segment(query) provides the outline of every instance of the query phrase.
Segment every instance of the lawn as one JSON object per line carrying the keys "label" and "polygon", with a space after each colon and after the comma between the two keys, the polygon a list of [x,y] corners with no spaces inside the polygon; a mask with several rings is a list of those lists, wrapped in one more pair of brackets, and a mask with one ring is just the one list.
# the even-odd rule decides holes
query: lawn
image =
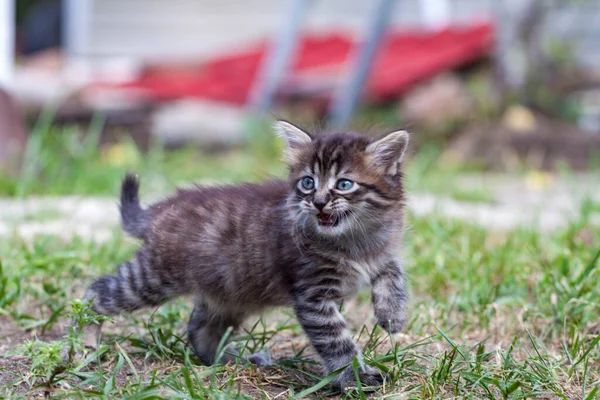
{"label": "lawn", "polygon": [[[77,335],[65,335],[64,326],[72,313],[79,321],[95,319],[77,299],[96,276],[110,272],[134,252],[138,244],[115,228],[113,238],[100,244],[76,238],[65,241],[53,236],[24,241],[16,236],[2,239],[0,249],[0,396],[12,397],[51,396],[57,398],[260,398],[271,399],[344,397],[349,398],[473,398],[510,399],[531,398],[596,399],[600,388],[600,229],[589,221],[600,209],[599,203],[583,203],[579,217],[560,230],[542,233],[527,229],[493,231],[464,222],[434,216],[417,218],[409,214],[403,257],[410,283],[411,299],[408,324],[402,333],[391,337],[375,326],[368,291],[342,307],[358,342],[364,347],[365,361],[390,374],[383,388],[360,387],[338,395],[327,384],[332,377],[320,377],[320,365],[290,310],[276,310],[248,322],[237,343],[248,352],[271,348],[275,365],[264,369],[242,364],[208,367],[199,365],[186,341],[185,331],[191,307],[187,299],[176,300],[158,309],[122,316],[105,325],[102,346],[67,364],[60,361],[61,350],[80,347]],[[117,195],[120,177],[129,168],[140,172],[145,190],[166,193],[176,184],[196,180],[226,181],[255,180],[285,172],[276,159],[278,144],[265,141],[259,146],[212,155],[184,149],[169,154],[156,150],[141,156],[128,142],[116,145],[96,156],[93,135],[84,144],[75,139],[59,143],[43,128],[30,147],[28,167],[20,178],[0,178],[0,194],[11,196],[51,194]],[[433,182],[445,181],[449,170],[436,167],[428,150],[413,159],[407,169],[408,186],[414,190]],[[460,192],[460,197],[487,200],[485,194]]]}

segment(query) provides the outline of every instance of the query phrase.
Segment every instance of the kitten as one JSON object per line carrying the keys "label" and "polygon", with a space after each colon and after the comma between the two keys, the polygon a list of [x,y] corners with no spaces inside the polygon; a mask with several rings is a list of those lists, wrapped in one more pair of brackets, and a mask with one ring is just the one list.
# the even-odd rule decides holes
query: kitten
{"label": "kitten", "polygon": [[[408,134],[402,131],[391,133],[377,141],[353,133],[326,133],[312,135],[287,122],[278,121],[275,130],[287,143],[284,157],[289,169],[289,179],[258,184],[180,189],[175,195],[144,210],[139,205],[137,180],[131,176],[124,178],[121,196],[122,227],[128,233],[143,240],[143,244],[132,260],[120,265],[116,274],[98,278],[88,289],[85,298],[92,301],[92,309],[100,314],[113,315],[163,303],[172,298],[189,294],[195,296],[195,305],[189,323],[189,340],[196,354],[203,363],[209,365],[215,362],[218,344],[228,327],[236,328],[249,316],[274,306],[292,306],[300,323],[323,362],[327,373],[346,367],[333,382],[342,388],[351,385],[355,379],[352,362],[360,353],[339,310],[341,301],[356,294],[363,285],[370,285],[377,322],[390,333],[398,332],[405,323],[406,295],[403,270],[398,255],[403,233],[404,194],[400,167],[408,141]],[[376,385],[384,381],[380,371],[361,362],[359,377],[363,384]],[[261,364],[269,362],[263,356],[251,355],[248,360]],[[220,360],[226,362],[234,358],[236,353],[233,349]]]}

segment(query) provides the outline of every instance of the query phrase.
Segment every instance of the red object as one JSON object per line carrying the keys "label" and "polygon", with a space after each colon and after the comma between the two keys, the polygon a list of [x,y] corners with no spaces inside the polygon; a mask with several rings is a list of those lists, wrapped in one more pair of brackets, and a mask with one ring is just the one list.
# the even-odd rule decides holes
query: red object
{"label": "red object", "polygon": [[[406,31],[389,34],[378,51],[368,79],[366,94],[370,101],[381,101],[395,98],[413,85],[447,70],[462,66],[487,56],[491,51],[493,43],[493,30],[490,23],[459,27],[451,27],[438,32]],[[153,100],[169,100],[187,97],[201,98],[243,105],[248,101],[249,94],[267,48],[268,43],[261,43],[245,52],[212,59],[196,69],[185,73],[174,71],[148,71],[135,81],[117,86],[123,88],[132,88]],[[324,35],[308,35],[303,38],[289,77],[290,82],[315,74],[322,77],[323,73],[335,79],[346,67],[349,56],[356,45],[349,37],[338,34]]]}

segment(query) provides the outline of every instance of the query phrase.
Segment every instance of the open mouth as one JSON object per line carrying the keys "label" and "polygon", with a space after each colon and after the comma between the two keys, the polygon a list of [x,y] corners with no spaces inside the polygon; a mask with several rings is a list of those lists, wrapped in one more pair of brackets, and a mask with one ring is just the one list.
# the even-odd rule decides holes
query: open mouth
{"label": "open mouth", "polygon": [[335,214],[331,214],[320,212],[322,213],[317,214],[317,218],[319,226],[326,227],[334,227],[338,225],[343,216],[344,215]]}

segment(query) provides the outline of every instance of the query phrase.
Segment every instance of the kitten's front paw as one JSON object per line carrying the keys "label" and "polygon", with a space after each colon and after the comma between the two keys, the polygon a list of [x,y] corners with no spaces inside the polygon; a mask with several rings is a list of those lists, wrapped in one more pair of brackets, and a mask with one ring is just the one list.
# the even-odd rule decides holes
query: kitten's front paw
{"label": "kitten's front paw", "polygon": [[[388,376],[378,369],[367,365],[365,365],[359,369],[359,378],[362,385],[367,386],[381,386],[387,377]],[[335,378],[333,382],[335,386],[342,390],[347,389],[345,388],[356,386],[356,378],[354,370],[352,366],[348,366]]]}
{"label": "kitten's front paw", "polygon": [[395,317],[393,318],[388,318],[386,319],[382,318],[378,318],[378,324],[385,330],[391,334],[399,333],[404,326],[406,322],[406,317]]}

